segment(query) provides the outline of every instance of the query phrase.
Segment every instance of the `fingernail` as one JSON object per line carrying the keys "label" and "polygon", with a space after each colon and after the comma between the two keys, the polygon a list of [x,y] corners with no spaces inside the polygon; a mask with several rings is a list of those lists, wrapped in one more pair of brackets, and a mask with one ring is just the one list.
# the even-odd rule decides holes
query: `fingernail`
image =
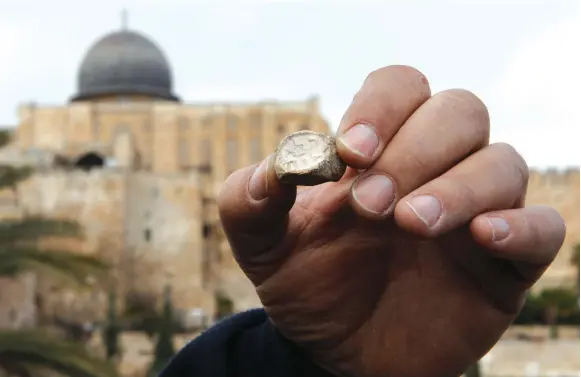
{"label": "fingernail", "polygon": [[440,203],[438,199],[433,196],[429,195],[421,195],[415,197],[405,203],[412,209],[412,210],[421,221],[429,228],[433,227],[436,224],[440,217],[442,212],[442,208]]}
{"label": "fingernail", "polygon": [[340,136],[339,139],[346,147],[355,153],[364,157],[372,157],[379,145],[379,138],[373,126],[362,124],[357,124],[349,129],[346,133]]}
{"label": "fingernail", "polygon": [[267,196],[267,170],[269,157],[261,162],[254,172],[249,181],[248,188],[250,196],[255,200],[264,200]]}
{"label": "fingernail", "polygon": [[367,176],[357,181],[354,186],[353,191],[353,197],[363,208],[372,213],[381,214],[388,210],[394,200],[395,194],[395,190],[394,185],[391,179],[384,175],[377,174]]}
{"label": "fingernail", "polygon": [[507,221],[502,218],[496,217],[487,217],[486,219],[491,227],[492,233],[492,241],[499,241],[504,239],[509,236],[510,231],[510,227]]}

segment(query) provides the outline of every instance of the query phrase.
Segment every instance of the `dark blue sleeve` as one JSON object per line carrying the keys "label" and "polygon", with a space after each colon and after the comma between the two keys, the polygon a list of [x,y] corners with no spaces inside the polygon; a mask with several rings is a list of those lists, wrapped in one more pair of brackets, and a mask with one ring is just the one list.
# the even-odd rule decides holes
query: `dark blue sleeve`
{"label": "dark blue sleeve", "polygon": [[296,346],[282,336],[270,322],[264,310],[256,309],[233,316],[220,322],[187,344],[173,359],[160,375],[160,377],[308,377],[334,377],[310,361]]}

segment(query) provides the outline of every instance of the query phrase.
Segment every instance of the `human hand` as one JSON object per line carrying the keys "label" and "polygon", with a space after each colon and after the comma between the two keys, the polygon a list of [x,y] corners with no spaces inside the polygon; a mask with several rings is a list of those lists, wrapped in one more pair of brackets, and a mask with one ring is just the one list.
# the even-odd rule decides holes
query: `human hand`
{"label": "human hand", "polygon": [[239,264],[254,284],[267,313],[282,334],[305,350],[314,362],[339,375],[365,377],[447,377],[460,375],[492,347],[520,311],[528,288],[541,276],[563,243],[566,225],[555,210],[545,206],[523,207],[529,175],[526,163],[509,144],[489,144],[489,117],[486,107],[476,96],[464,90],[449,90],[431,96],[427,79],[413,68],[391,65],[370,74],[343,117],[338,132],[337,149],[349,168],[342,180],[304,189],[282,186],[275,176],[271,157],[258,166],[241,169],[227,179],[218,199],[222,223]]}

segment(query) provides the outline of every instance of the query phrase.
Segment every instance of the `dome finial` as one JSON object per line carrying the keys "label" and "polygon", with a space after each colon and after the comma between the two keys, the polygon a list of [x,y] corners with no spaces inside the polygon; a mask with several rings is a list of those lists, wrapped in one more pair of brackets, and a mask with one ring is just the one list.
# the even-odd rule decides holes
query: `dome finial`
{"label": "dome finial", "polygon": [[121,13],[121,22],[122,30],[127,30],[128,24],[128,13],[126,9],[123,9]]}

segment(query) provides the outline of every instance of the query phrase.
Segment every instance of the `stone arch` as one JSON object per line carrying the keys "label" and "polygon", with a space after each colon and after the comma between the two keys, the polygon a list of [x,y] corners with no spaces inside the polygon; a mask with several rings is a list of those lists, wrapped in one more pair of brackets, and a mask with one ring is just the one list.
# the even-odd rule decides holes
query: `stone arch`
{"label": "stone arch", "polygon": [[74,166],[79,169],[89,171],[95,169],[103,168],[105,164],[105,157],[99,153],[94,151],[89,151],[78,158],[75,162]]}

